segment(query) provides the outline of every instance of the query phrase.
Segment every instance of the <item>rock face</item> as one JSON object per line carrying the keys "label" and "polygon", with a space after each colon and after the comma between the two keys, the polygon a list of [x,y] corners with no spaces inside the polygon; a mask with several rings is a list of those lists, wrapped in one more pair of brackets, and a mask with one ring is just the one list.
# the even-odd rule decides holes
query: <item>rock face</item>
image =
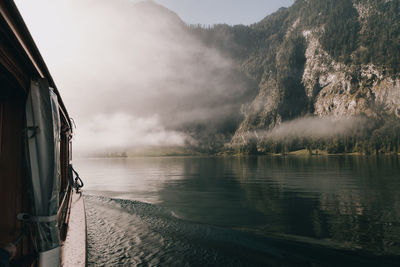
{"label": "rock face", "polygon": [[[264,138],[259,136],[260,131],[270,131],[285,122],[306,116],[313,116],[317,118],[333,117],[339,119],[360,116],[380,122],[370,129],[370,134],[379,130],[389,117],[392,123],[400,121],[400,8],[400,1],[356,0],[298,0],[289,9],[281,9],[260,22],[248,27],[220,25],[208,30],[208,34],[215,35],[212,44],[235,58],[241,71],[258,84],[258,94],[250,104],[242,107],[244,118],[231,141],[231,146],[245,148],[251,143],[262,149]],[[216,32],[221,33],[222,37],[215,37]],[[399,134],[394,134],[397,139]]]}
{"label": "rock face", "polygon": [[318,35],[318,31],[304,31],[303,33],[307,41],[306,60],[305,69],[303,74],[302,83],[304,84],[307,96],[314,106],[314,114],[320,117],[329,116],[340,117],[353,116],[362,114],[371,117],[375,117],[384,114],[382,113],[393,114],[400,118],[400,94],[399,79],[385,75],[384,67],[378,67],[373,64],[361,65],[348,65],[335,61],[321,46],[316,35]]}
{"label": "rock face", "polygon": [[[352,152],[376,153],[381,152],[400,152],[400,0],[296,0],[290,8],[283,8],[250,26],[215,25],[209,28],[184,24],[176,15],[172,14],[174,23],[193,35],[194,39],[220,56],[218,60],[227,59],[230,70],[224,75],[226,68],[216,69],[212,61],[195,61],[192,65],[197,67],[195,73],[187,79],[187,87],[195,85],[200,97],[195,102],[190,99],[181,102],[193,102],[200,108],[210,111],[214,105],[229,104],[226,112],[210,112],[214,118],[195,123],[194,115],[185,113],[189,123],[172,130],[183,131],[197,142],[196,148],[209,153],[216,153],[225,149],[251,153],[270,152],[277,153],[307,148],[310,152],[314,149],[325,149],[333,153]],[[191,82],[202,75],[215,80],[212,87]],[[330,134],[320,135],[333,128],[335,135]],[[201,103],[202,95],[213,93]]]}

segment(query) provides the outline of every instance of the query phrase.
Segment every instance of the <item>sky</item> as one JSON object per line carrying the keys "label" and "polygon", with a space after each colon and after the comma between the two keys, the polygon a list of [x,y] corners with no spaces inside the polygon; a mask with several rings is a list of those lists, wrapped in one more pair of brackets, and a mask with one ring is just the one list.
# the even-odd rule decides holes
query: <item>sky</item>
{"label": "sky", "polygon": [[206,25],[224,23],[232,25],[237,24],[243,24],[248,25],[259,21],[269,14],[270,14],[282,7],[287,7],[294,3],[294,0],[157,0],[155,1],[174,11],[186,22],[190,24],[202,24]]}
{"label": "sky", "polygon": [[[54,79],[70,115],[76,123],[74,147],[82,152],[89,153],[130,149],[141,147],[197,145],[195,140],[187,134],[188,124],[211,124],[218,127],[229,121],[238,120],[241,106],[250,89],[246,80],[241,78],[232,60],[203,44],[187,31],[176,17],[153,5],[147,4],[135,4],[130,0],[40,0],[32,1],[16,0],[17,5]],[[157,0],[162,4],[177,12],[186,23],[203,24],[222,22],[235,24],[256,22],[284,3],[280,1],[195,1],[189,0],[183,1]]]}

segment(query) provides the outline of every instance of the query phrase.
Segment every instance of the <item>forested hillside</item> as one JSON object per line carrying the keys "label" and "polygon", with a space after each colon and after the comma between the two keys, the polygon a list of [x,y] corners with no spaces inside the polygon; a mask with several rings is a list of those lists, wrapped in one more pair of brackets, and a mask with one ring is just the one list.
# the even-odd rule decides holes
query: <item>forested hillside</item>
{"label": "forested hillside", "polygon": [[[279,153],[302,149],[322,149],[331,153],[354,152],[372,153],[399,152],[400,132],[400,0],[298,0],[289,8],[283,8],[259,22],[249,26],[216,25],[208,28],[191,25],[187,28],[205,44],[220,51],[224,56],[232,58],[236,63],[238,69],[258,86],[258,93],[251,103],[242,107],[244,118],[226,149],[249,153]],[[281,131],[279,136],[271,134],[286,123],[303,117],[331,121],[340,125],[341,120],[353,119],[358,122],[333,135],[313,135],[308,132],[299,132],[292,128],[287,132]],[[323,127],[327,124],[317,122],[309,127]]]}

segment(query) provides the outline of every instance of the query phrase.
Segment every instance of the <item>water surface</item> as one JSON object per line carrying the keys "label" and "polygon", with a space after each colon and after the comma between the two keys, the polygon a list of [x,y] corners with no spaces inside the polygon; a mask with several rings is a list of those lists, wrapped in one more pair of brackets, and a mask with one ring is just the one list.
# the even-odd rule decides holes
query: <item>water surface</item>
{"label": "water surface", "polygon": [[90,159],[75,160],[75,165],[85,182],[85,188],[88,229],[88,251],[89,265],[96,266],[264,266],[368,266],[394,266],[399,262],[400,248],[400,164],[398,157],[357,157],[334,156],[305,158],[295,157],[241,157],[223,158],[203,157]]}

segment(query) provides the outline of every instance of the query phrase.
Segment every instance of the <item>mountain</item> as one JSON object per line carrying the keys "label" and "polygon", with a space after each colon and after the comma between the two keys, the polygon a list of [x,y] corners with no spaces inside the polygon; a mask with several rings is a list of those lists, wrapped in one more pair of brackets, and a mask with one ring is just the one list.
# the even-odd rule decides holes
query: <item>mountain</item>
{"label": "mountain", "polygon": [[[244,118],[236,130],[229,147],[240,152],[255,153],[277,153],[303,149],[324,149],[332,153],[351,152],[375,153],[386,152],[399,152],[400,140],[400,0],[298,0],[290,7],[281,9],[259,22],[249,26],[237,25],[238,26],[218,25],[207,28],[196,26],[188,26],[188,30],[208,46],[219,50],[224,56],[232,58],[242,73],[257,85],[258,94],[251,103],[242,107]],[[333,134],[310,136],[307,129],[296,135],[296,129],[286,127],[290,133],[277,130],[285,124],[304,118],[306,123],[313,120],[332,122],[336,130],[342,123],[352,121],[346,129]],[[308,127],[324,127],[324,123],[317,122]],[[270,135],[274,131],[283,134]]]}

